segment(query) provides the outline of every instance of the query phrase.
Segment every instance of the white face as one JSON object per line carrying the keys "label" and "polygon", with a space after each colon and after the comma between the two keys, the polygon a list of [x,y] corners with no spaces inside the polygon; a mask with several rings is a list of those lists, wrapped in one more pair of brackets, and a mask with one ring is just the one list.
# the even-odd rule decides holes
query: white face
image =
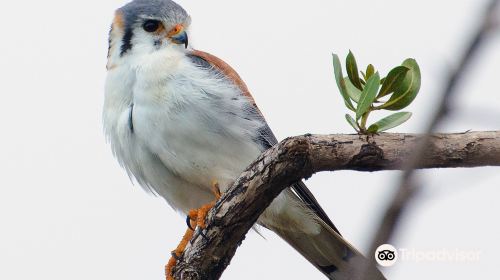
{"label": "white face", "polygon": [[184,49],[187,47],[184,43],[184,41],[180,42],[177,38],[184,36],[186,27],[181,23],[174,25],[168,25],[164,22],[156,19],[151,19],[145,18],[135,25],[133,29],[134,35],[131,40],[133,47],[137,49],[135,51],[142,53],[152,52],[166,47],[170,47]]}
{"label": "white face", "polygon": [[133,23],[129,26],[125,24],[122,14],[118,11],[115,16],[110,34],[110,48],[108,58],[108,63],[107,68],[110,69],[117,66],[122,60],[126,60],[129,57],[134,57],[154,54],[161,50],[162,51],[172,50],[176,53],[185,53],[188,42],[186,30],[189,28],[189,17],[186,21],[179,23],[169,23],[168,21],[149,17],[140,17]]}

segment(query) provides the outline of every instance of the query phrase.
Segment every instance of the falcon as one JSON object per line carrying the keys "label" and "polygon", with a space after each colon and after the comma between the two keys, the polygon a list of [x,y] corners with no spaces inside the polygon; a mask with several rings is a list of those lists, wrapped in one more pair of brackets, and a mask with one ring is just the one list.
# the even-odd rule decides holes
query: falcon
{"label": "falcon", "polygon": [[[116,10],[109,37],[109,45],[103,116],[104,130],[114,155],[127,173],[145,189],[164,198],[174,209],[188,216],[188,225],[203,229],[205,214],[220,191],[224,192],[248,165],[264,151],[278,142],[250,94],[249,90],[235,70],[222,60],[208,53],[191,48],[188,39],[191,18],[181,6],[170,0],[135,0]],[[352,279],[352,275],[361,268],[366,259],[345,240],[304,183],[298,182],[283,191],[264,212],[258,220],[258,224],[274,232],[286,241],[326,276],[330,279]],[[167,266],[167,278],[172,279],[171,270],[190,236],[189,233],[173,253],[173,257]],[[374,267],[370,267],[367,279],[384,279],[383,275]]]}

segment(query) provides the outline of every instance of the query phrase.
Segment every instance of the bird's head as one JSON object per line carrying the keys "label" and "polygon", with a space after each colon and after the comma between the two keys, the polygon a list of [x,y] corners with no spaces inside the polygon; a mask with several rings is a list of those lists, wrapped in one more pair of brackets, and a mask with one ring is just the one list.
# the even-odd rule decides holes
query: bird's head
{"label": "bird's head", "polygon": [[184,51],[188,46],[188,39],[187,30],[190,24],[190,18],[186,11],[178,4],[170,0],[135,0],[116,10],[109,37],[108,69],[114,66],[112,65],[122,58],[134,54],[147,54],[167,48],[173,48],[179,51]]}

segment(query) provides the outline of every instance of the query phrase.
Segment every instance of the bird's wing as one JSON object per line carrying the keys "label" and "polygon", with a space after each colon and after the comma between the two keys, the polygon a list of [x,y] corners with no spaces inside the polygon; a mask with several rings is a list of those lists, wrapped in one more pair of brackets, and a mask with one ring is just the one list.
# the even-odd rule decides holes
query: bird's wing
{"label": "bird's wing", "polygon": [[[354,274],[366,263],[366,259],[342,237],[332,222],[326,214],[313,195],[303,182],[299,182],[290,187],[303,204],[317,215],[320,228],[318,233],[314,234],[305,233],[300,230],[269,227],[274,231],[298,251],[330,279],[342,280],[351,279]],[[210,54],[196,50],[188,54],[193,63],[210,71],[216,71],[232,82],[240,89],[243,95],[247,97],[251,104],[251,116],[261,118],[265,124],[264,118],[257,106],[246,85],[234,69],[220,59]],[[261,144],[262,151],[271,147],[277,143],[277,140],[267,124],[261,129],[259,138],[255,140]],[[386,279],[375,267],[370,266],[367,279],[374,280]]]}
{"label": "bird's wing", "polygon": [[[192,60],[195,63],[202,67],[213,68],[220,72],[228,79],[234,82],[240,89],[243,95],[247,97],[251,103],[258,117],[262,118],[264,121],[264,117],[258,108],[253,97],[250,93],[247,86],[235,70],[229,65],[218,57],[202,51],[194,50],[188,55]],[[324,222],[340,235],[340,233],[328,216],[319,204],[314,196],[303,182],[298,182],[291,187],[297,195],[304,203],[309,208]],[[260,132],[261,136],[258,140],[263,148],[263,150],[270,148],[278,142],[268,125],[266,124]]]}

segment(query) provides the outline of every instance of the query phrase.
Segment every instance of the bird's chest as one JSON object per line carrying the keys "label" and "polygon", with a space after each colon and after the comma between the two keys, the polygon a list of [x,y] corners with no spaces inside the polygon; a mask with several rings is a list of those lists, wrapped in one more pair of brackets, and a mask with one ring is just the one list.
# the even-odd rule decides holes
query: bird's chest
{"label": "bird's chest", "polygon": [[[220,86],[207,83],[200,85],[194,83],[196,77],[187,78],[182,73],[170,72],[160,76],[157,72],[151,73],[137,71],[129,76],[122,74],[121,85],[112,86],[107,92],[117,91],[113,95],[121,100],[106,104],[109,115],[105,122],[109,122],[109,132],[107,133],[116,156],[126,168],[141,184],[150,186],[160,193],[164,193],[165,189],[178,187],[184,183],[209,188],[212,181],[217,181],[224,187],[235,179],[247,165],[259,155],[260,149],[251,138],[255,124],[238,117],[232,110],[238,110],[237,106],[225,103],[231,100],[228,92],[215,92],[223,90]],[[208,91],[215,95],[207,95]]]}

